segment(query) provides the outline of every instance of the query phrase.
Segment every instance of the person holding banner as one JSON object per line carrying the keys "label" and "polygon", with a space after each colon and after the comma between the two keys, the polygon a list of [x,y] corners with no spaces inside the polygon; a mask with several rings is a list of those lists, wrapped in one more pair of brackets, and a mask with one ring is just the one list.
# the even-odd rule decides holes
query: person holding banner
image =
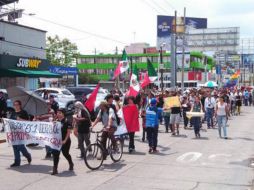
{"label": "person holding banner", "polygon": [[[20,152],[22,153],[24,157],[26,157],[27,160],[29,164],[31,163],[32,159],[31,155],[27,150],[27,149],[24,144],[20,144],[18,145],[13,145],[14,157],[15,157],[14,162],[10,167],[15,167],[20,166],[21,161]],[[15,112],[12,113],[10,117],[10,119],[15,120],[29,120],[29,116],[27,112],[26,111],[22,109],[22,104],[20,100],[16,100],[13,105],[14,105]]]}
{"label": "person holding banner", "polygon": [[157,151],[158,135],[159,117],[158,113],[158,109],[156,106],[157,101],[156,100],[154,97],[151,101],[150,106],[147,108],[146,113],[146,123],[147,135],[149,147],[149,153],[156,153]]}
{"label": "person holding banner", "polygon": [[[69,164],[69,169],[71,172],[74,168],[74,165],[72,159],[72,158],[69,152],[71,146],[71,142],[70,135],[72,127],[68,122],[66,118],[65,111],[66,110],[62,108],[57,111],[57,121],[61,122],[62,126],[61,130],[62,136],[62,146],[61,151],[64,156],[67,160]],[[60,154],[60,151],[56,150],[52,150],[53,156],[53,161],[54,165],[53,167],[53,171],[50,175],[54,175],[58,174],[58,166]]]}

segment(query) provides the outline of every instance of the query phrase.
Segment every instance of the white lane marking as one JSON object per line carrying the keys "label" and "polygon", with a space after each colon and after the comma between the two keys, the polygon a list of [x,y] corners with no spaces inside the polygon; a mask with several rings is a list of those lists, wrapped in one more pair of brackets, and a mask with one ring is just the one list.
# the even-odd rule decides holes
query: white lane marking
{"label": "white lane marking", "polygon": [[202,153],[198,152],[188,152],[180,156],[176,159],[177,162],[188,163],[197,161],[202,155]]}
{"label": "white lane marking", "polygon": [[218,158],[220,159],[222,156],[222,160],[224,158],[228,158],[233,156],[229,154],[213,154],[209,156],[208,159],[210,160],[214,160]]}

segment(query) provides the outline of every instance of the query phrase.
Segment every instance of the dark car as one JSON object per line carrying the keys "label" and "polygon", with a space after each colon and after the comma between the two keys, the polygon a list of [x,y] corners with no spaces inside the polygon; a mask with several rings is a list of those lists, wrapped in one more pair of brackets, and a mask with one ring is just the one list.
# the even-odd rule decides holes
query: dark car
{"label": "dark car", "polygon": [[88,95],[88,94],[92,93],[93,89],[94,88],[84,87],[67,87],[68,90],[74,95],[76,100],[81,101],[82,101],[82,99],[83,97]]}

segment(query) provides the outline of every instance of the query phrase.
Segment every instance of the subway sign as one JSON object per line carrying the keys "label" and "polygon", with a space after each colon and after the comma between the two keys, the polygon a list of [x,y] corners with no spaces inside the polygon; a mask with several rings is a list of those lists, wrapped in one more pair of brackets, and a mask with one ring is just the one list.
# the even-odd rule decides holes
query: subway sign
{"label": "subway sign", "polygon": [[35,59],[19,58],[19,60],[17,64],[17,67],[22,68],[30,68],[35,69],[39,68],[39,66],[42,62],[41,60]]}

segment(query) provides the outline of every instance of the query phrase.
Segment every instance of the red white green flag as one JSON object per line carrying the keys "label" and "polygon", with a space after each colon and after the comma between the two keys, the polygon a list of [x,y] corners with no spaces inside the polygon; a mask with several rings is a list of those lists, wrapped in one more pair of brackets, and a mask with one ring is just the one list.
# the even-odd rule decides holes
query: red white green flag
{"label": "red white green flag", "polygon": [[132,96],[136,97],[138,94],[140,90],[140,87],[138,79],[138,74],[139,74],[138,70],[137,65],[135,65],[133,71],[131,75],[130,83],[130,87],[129,90],[126,95],[128,96]]}
{"label": "red white green flag", "polygon": [[115,79],[121,74],[127,71],[129,68],[128,60],[127,55],[125,50],[123,50],[122,59],[119,63],[115,71],[114,72],[114,77]]}
{"label": "red white green flag", "polygon": [[150,60],[148,58],[147,65],[147,71],[149,72],[147,72],[141,85],[142,89],[143,88],[157,80],[158,77],[156,72]]}

